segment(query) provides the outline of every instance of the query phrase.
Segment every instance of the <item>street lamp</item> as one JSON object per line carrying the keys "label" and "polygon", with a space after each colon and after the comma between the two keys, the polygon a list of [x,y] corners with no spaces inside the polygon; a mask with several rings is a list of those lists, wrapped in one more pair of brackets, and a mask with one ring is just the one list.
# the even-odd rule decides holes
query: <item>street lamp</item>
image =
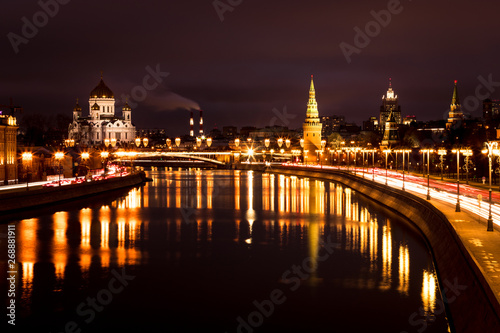
{"label": "street lamp", "polygon": [[382,151],[385,153],[385,161],[386,177],[386,182],[385,184],[387,187],[388,183],[388,173],[387,168],[388,158],[388,154],[391,153],[391,149],[386,149]]}
{"label": "street lamp", "polygon": [[211,139],[210,137],[206,139],[207,146],[210,148],[212,144],[212,137]]}
{"label": "street lamp", "polygon": [[491,141],[485,143],[487,147],[487,149],[483,150],[482,153],[486,153],[488,154],[489,162],[489,215],[487,223],[487,231],[493,231],[493,222],[491,209],[492,203],[492,189],[491,184],[492,162],[492,157],[495,156],[499,156],[500,152],[498,148],[498,143],[496,142]]}
{"label": "street lamp", "polygon": [[181,140],[178,136],[176,139],[175,137],[175,143],[177,147],[179,147],[181,142]]}
{"label": "street lamp", "polygon": [[[424,154],[423,157],[427,152],[427,188],[428,186],[427,193],[427,200],[429,200],[431,199],[430,194],[430,159],[429,154],[434,152],[434,150],[432,149],[423,149],[419,151]],[[424,169],[424,164],[423,167]]]}
{"label": "street lamp", "polygon": [[202,143],[202,139],[199,137],[197,137],[196,140],[196,144],[198,148],[200,147]]}
{"label": "street lamp", "polygon": [[145,137],[145,138],[142,139],[143,144],[146,149],[147,145],[148,147],[149,139]]}
{"label": "street lamp", "polygon": [[302,137],[300,140],[300,144],[301,148],[304,148],[304,140]]}
{"label": "street lamp", "polygon": [[[135,140],[136,147],[139,148],[139,147],[141,143],[141,138],[139,137],[138,136]],[[167,139],[167,145],[168,143],[170,140],[171,139]]]}
{"label": "street lamp", "polygon": [[407,152],[408,154],[408,165],[409,163],[409,155],[411,152],[411,150],[409,149],[403,149],[401,151],[403,155],[403,185],[402,189],[404,192],[405,188],[405,156]]}
{"label": "street lamp", "polygon": [[459,194],[460,196],[460,189],[459,184],[460,186],[459,178],[460,162],[459,158],[460,150],[458,149],[453,149],[452,152],[457,154],[457,199],[456,208],[456,212],[461,212],[460,205]]}
{"label": "street lamp", "polygon": [[466,184],[469,184],[468,180],[469,168],[469,157],[473,155],[473,151],[469,149],[465,149],[467,150],[462,150],[461,152],[465,157],[464,162],[464,168],[466,172]]}
{"label": "street lamp", "polygon": [[441,180],[443,180],[443,176],[444,162],[444,156],[448,155],[447,154],[447,150],[445,149],[439,149],[438,152],[439,157],[440,155],[440,160],[441,176]]}
{"label": "street lamp", "polygon": [[108,138],[107,137],[104,141],[105,147],[107,148],[110,144],[110,139]]}
{"label": "street lamp", "polygon": [[26,179],[27,185],[26,189],[29,190],[29,170],[32,159],[33,156],[31,152],[26,152],[22,153],[22,160],[24,165],[26,165],[26,173],[27,181]]}
{"label": "street lamp", "polygon": [[107,171],[107,160],[109,156],[109,152],[105,151],[103,151],[100,153],[101,159],[101,161],[103,165],[104,171],[104,175],[106,175]]}
{"label": "street lamp", "polygon": [[87,152],[82,152],[81,155],[81,159],[83,162],[85,166],[85,161],[89,159],[90,158],[90,154]]}
{"label": "street lamp", "polygon": [[281,138],[280,137],[277,141],[279,148],[281,148],[283,144],[283,139]]}
{"label": "street lamp", "polygon": [[236,147],[237,149],[240,143],[240,139],[238,138],[237,137],[234,141]]}
{"label": "street lamp", "polygon": [[56,152],[55,155],[54,154],[56,160],[58,160],[58,172],[59,186],[61,186],[61,172],[60,174],[61,168],[61,161],[64,157],[64,153],[62,152]]}
{"label": "street lamp", "polygon": [[287,150],[289,148],[290,148],[291,143],[290,139],[286,139],[285,142]]}
{"label": "street lamp", "polygon": [[268,148],[270,144],[270,139],[268,138],[267,137],[264,141],[265,147]]}
{"label": "street lamp", "polygon": [[115,147],[117,142],[116,138],[112,138],[111,141],[111,146],[114,148]]}

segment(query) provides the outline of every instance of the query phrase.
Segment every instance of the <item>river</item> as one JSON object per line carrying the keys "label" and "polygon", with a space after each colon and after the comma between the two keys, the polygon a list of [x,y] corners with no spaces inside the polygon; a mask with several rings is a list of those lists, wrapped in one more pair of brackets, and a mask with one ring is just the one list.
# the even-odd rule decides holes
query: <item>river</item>
{"label": "river", "polygon": [[[45,332],[379,332],[449,332],[449,323],[442,307],[442,301],[431,254],[419,232],[408,222],[367,198],[339,184],[311,179],[245,171],[169,171],[153,169],[147,173],[154,181],[128,192],[85,201],[78,206],[62,207],[34,218],[14,222],[17,242],[16,329],[20,331]],[[3,272],[8,272],[7,261],[3,256],[0,266]],[[0,225],[0,233],[7,234],[8,225]],[[1,245],[7,254],[6,238],[1,238]],[[7,291],[4,278],[0,286]]]}

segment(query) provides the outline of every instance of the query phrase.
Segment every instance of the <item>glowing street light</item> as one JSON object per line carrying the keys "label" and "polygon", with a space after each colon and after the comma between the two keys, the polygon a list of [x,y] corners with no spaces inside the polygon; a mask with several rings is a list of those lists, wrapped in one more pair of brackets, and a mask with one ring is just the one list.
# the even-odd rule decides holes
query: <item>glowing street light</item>
{"label": "glowing street light", "polygon": [[210,137],[206,139],[207,146],[210,148],[212,144],[212,137],[211,139]]}
{"label": "glowing street light", "polygon": [[300,140],[300,144],[301,148],[304,148],[304,140],[302,137]]}
{"label": "glowing street light", "polygon": [[104,143],[106,148],[109,147],[110,143],[110,139],[108,138],[107,137],[104,141]]}
{"label": "glowing street light", "polygon": [[[429,200],[431,199],[430,194],[430,171],[429,173],[430,163],[429,154],[434,152],[434,150],[432,149],[423,149],[419,151],[424,154],[427,153],[427,200]],[[423,167],[424,169],[424,164]]]}
{"label": "glowing street light", "polygon": [[466,173],[466,184],[469,184],[468,180],[469,170],[469,157],[473,155],[473,151],[469,149],[465,149],[467,150],[462,150],[461,153],[465,156],[464,163],[465,161],[464,166]]}
{"label": "glowing street light", "polygon": [[115,147],[117,142],[116,138],[112,138],[110,142],[111,142],[111,146],[114,148]]}
{"label": "glowing street light", "polygon": [[58,172],[59,186],[61,186],[61,161],[64,157],[64,153],[62,152],[56,152],[55,155],[54,154],[56,160],[58,160]]}
{"label": "glowing street light", "polygon": [[403,157],[402,167],[403,169],[403,183],[402,190],[405,191],[405,158],[407,152],[408,154],[408,164],[409,162],[409,155],[411,152],[411,150],[409,149],[402,149],[400,150],[395,151],[401,153],[402,153]]}
{"label": "glowing street light", "polygon": [[267,137],[264,141],[265,147],[268,148],[270,144],[270,139],[268,138]]}
{"label": "glowing street light", "polygon": [[321,139],[321,147],[324,148],[325,148],[327,141],[323,139],[322,141]]}
{"label": "glowing street light", "polygon": [[240,139],[238,138],[237,137],[234,141],[236,148],[238,148],[240,143]]}
{"label": "glowing street light", "polygon": [[166,142],[167,147],[171,148],[171,146],[172,142],[170,138],[168,138],[167,137]]}
{"label": "glowing street light", "polygon": [[149,139],[145,137],[145,138],[142,139],[143,144],[146,149],[147,145],[148,147]]}
{"label": "glowing street light", "polygon": [[181,142],[181,140],[178,136],[176,139],[175,137],[175,143],[177,147],[179,147]]}
{"label": "glowing street light", "polygon": [[90,156],[91,155],[87,152],[82,152],[81,155],[81,159],[84,165],[85,165],[85,161],[88,160],[89,160]]}
{"label": "glowing street light", "polygon": [[385,184],[387,187],[388,183],[388,174],[387,170],[388,158],[388,154],[392,152],[392,150],[390,149],[386,149],[382,151],[385,153],[385,162],[386,176],[386,180]]}
{"label": "glowing street light", "polygon": [[440,161],[441,175],[441,180],[443,180],[444,161],[444,156],[448,155],[447,154],[447,150],[445,149],[439,149],[438,152],[437,152],[440,157]]}
{"label": "glowing street light", "polygon": [[109,152],[105,151],[102,151],[100,154],[103,166],[104,166],[104,175],[106,175],[107,171],[107,160],[109,156]]}
{"label": "glowing street light", "polygon": [[29,171],[30,165],[32,161],[33,154],[30,152],[26,152],[22,153],[22,161],[25,166],[26,164],[26,169],[27,185],[26,189],[29,190]]}
{"label": "glowing street light", "polygon": [[281,148],[283,144],[283,139],[281,138],[280,137],[277,141],[279,148]]}
{"label": "glowing street light", "polygon": [[[138,136],[135,140],[136,147],[139,148],[139,147],[141,143],[141,138],[139,137]],[[170,139],[167,139],[168,142]]]}
{"label": "glowing street light", "polygon": [[196,140],[196,144],[198,148],[200,147],[202,143],[202,139],[199,137],[197,137]]}
{"label": "glowing street light", "polygon": [[489,215],[487,223],[487,231],[493,231],[493,222],[491,209],[492,203],[492,189],[491,184],[492,162],[492,157],[495,156],[499,156],[500,152],[498,148],[498,142],[491,141],[485,143],[488,149],[482,150],[482,153],[487,154],[489,161]]}
{"label": "glowing street light", "polygon": [[456,212],[461,212],[460,205],[460,201],[459,197],[460,193],[460,189],[459,184],[460,186],[459,178],[460,162],[459,158],[460,150],[458,149],[453,149],[452,152],[457,154],[457,199],[456,208]]}
{"label": "glowing street light", "polygon": [[291,143],[290,139],[286,139],[285,142],[287,150],[289,148],[290,148]]}

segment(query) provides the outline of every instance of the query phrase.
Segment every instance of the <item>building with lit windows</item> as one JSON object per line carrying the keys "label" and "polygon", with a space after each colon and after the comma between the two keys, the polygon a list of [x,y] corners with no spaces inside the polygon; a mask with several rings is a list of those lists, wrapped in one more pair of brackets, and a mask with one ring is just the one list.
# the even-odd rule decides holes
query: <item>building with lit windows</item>
{"label": "building with lit windows", "polygon": [[307,155],[310,160],[313,160],[310,158],[316,158],[316,150],[322,150],[321,144],[322,124],[320,120],[316,98],[315,89],[313,80],[313,76],[311,76],[311,82],[309,94],[309,101],[307,105],[307,110],[305,122],[303,124],[304,151],[308,151]]}
{"label": "building with lit windows", "polygon": [[384,131],[386,127],[386,123],[392,113],[392,115],[397,125],[401,124],[401,108],[398,104],[398,97],[395,93],[392,87],[392,81],[393,80],[389,79],[389,87],[387,91],[386,95],[382,96],[382,104],[380,108],[380,118],[379,127],[381,131]]}
{"label": "building with lit windows", "polygon": [[9,115],[4,115],[0,113],[0,180],[4,184],[14,183],[18,179],[17,168],[17,132],[18,128],[16,118]]}
{"label": "building with lit windows", "polygon": [[115,110],[115,101],[114,94],[110,88],[104,83],[101,75],[100,83],[90,92],[89,103],[89,116],[82,116],[82,109],[77,102],[73,110],[73,119],[69,126],[68,135],[68,140],[74,140],[75,144],[90,146],[102,145],[105,139],[111,140],[115,139],[118,146],[131,144],[135,139],[136,130],[132,122],[132,111],[127,102],[122,108],[122,117],[117,116]]}

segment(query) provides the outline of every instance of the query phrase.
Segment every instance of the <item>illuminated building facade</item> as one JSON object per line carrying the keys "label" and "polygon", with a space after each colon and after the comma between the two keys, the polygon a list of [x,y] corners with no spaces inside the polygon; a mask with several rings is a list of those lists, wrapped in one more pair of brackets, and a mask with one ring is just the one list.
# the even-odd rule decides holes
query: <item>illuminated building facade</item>
{"label": "illuminated building facade", "polygon": [[398,104],[398,97],[392,88],[392,80],[390,79],[389,83],[389,87],[386,95],[382,96],[382,105],[380,108],[380,131],[384,131],[386,127],[386,123],[392,112],[392,114],[397,125],[401,124],[401,108]]}
{"label": "illuminated building facade", "polygon": [[2,115],[0,112],[0,180],[5,184],[9,184],[9,182],[15,182],[18,177],[17,172],[17,130],[18,128],[16,118],[9,115]]}
{"label": "illuminated building facade", "polygon": [[101,145],[105,139],[116,139],[117,146],[132,143],[135,139],[136,130],[132,122],[132,111],[127,102],[122,109],[122,117],[118,117],[115,113],[115,100],[113,92],[107,86],[103,81],[102,76],[99,84],[91,91],[89,99],[89,116],[85,117],[82,116],[82,109],[77,102],[73,110],[73,121],[69,124],[68,139],[73,139],[78,144],[90,146],[95,145]]}
{"label": "illuminated building facade", "polygon": [[307,110],[305,122],[303,124],[304,151],[308,151],[308,157],[316,158],[316,150],[321,150],[321,142],[322,124],[320,121],[313,80],[313,76],[311,76],[311,82],[309,94],[309,101],[307,105]]}
{"label": "illuminated building facade", "polygon": [[464,118],[463,111],[462,113],[459,97],[458,95],[457,80],[455,80],[455,84],[449,113],[448,120],[446,124],[446,129],[448,130],[453,127],[458,126],[460,126]]}

